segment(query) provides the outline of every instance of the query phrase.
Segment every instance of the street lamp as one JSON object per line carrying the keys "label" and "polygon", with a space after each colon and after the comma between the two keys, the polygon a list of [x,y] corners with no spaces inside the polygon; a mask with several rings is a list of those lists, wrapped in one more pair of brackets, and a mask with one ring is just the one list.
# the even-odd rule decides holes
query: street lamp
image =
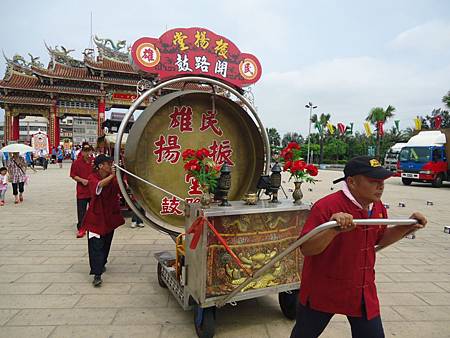
{"label": "street lamp", "polygon": [[310,161],[310,143],[311,125],[312,111],[318,107],[316,106],[315,106],[310,102],[306,105],[304,106],[309,109],[310,109],[309,120],[309,125],[308,140],[307,157],[307,162],[309,165]]}

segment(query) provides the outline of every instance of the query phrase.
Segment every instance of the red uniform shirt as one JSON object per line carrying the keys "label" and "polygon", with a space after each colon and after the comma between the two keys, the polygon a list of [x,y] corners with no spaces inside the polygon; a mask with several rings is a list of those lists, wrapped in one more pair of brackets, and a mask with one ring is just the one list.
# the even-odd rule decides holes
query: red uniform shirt
{"label": "red uniform shirt", "polygon": [[[362,316],[362,297],[364,297],[367,316],[369,320],[379,315],[379,303],[375,283],[375,246],[383,236],[386,226],[357,226],[354,231],[339,233],[321,254],[305,257],[302,274],[300,293],[300,302],[305,306],[308,302],[311,309],[329,313],[335,313],[358,317]],[[341,190],[323,198],[315,203],[303,228],[301,235],[305,234],[323,223],[328,222],[334,213],[343,212],[353,215],[354,219],[381,218],[387,218],[387,212],[381,201],[373,204],[370,218],[367,210],[363,210],[354,204]]]}
{"label": "red uniform shirt", "polygon": [[88,185],[91,199],[81,229],[93,232],[100,235],[108,234],[116,228],[125,223],[125,221],[120,212],[119,187],[115,177],[109,184],[102,188],[100,194],[97,195],[97,187],[102,178],[96,171],[88,177],[89,183]]}
{"label": "red uniform shirt", "polygon": [[[92,174],[93,169],[92,164],[92,160],[90,157],[87,163],[80,155],[71,165],[70,175],[73,179],[77,176],[84,179],[88,179],[89,175]],[[88,186],[85,186],[81,183],[77,181],[76,192],[77,199],[87,199],[91,197]]]}

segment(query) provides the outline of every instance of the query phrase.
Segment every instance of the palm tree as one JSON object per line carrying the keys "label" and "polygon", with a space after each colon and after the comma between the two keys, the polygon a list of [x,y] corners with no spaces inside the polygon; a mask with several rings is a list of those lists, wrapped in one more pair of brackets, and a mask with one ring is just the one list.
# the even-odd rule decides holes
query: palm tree
{"label": "palm tree", "polygon": [[276,128],[271,128],[267,129],[267,131],[268,136],[270,145],[272,146],[279,147],[281,144],[281,138]]}
{"label": "palm tree", "polygon": [[396,111],[394,107],[390,105],[388,105],[388,106],[385,110],[381,107],[373,107],[366,118],[366,120],[375,126],[377,132],[376,135],[376,157],[380,159],[380,151],[381,139],[380,134],[378,130],[378,122],[382,120],[383,124],[390,118],[394,116],[393,112]]}
{"label": "palm tree", "polygon": [[327,114],[321,113],[320,117],[316,114],[314,114],[311,118],[311,122],[315,125],[319,132],[319,140],[320,150],[319,163],[320,165],[323,161],[323,157],[324,141],[326,133],[325,129],[326,129],[328,122],[331,118],[330,114]]}
{"label": "palm tree", "polygon": [[450,108],[450,90],[442,99],[443,103],[448,107],[446,108]]}
{"label": "palm tree", "polygon": [[304,140],[302,136],[299,133],[295,132],[286,132],[288,133],[284,134],[282,141],[282,146],[285,147],[289,144],[287,143],[294,141],[298,143],[298,144],[302,144]]}

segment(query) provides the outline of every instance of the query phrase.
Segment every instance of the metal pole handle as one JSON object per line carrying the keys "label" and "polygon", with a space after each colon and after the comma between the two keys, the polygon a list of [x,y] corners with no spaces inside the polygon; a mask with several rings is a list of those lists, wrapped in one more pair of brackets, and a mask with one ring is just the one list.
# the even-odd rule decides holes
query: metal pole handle
{"label": "metal pole handle", "polygon": [[[228,302],[237,294],[249,284],[260,277],[277,263],[307,241],[312,237],[326,230],[334,228],[339,226],[336,221],[329,221],[318,226],[294,242],[287,248],[254,273],[252,277],[249,277],[229,294],[217,302],[216,306],[220,308]],[[353,222],[357,225],[375,226],[382,225],[387,225],[400,226],[417,224],[418,221],[414,219],[354,219]],[[385,247],[381,247],[376,249],[378,251]]]}

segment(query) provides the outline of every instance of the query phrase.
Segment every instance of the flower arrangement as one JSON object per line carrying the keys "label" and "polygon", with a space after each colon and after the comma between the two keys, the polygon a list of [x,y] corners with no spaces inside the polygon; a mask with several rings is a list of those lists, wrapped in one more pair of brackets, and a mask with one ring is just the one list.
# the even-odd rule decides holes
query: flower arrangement
{"label": "flower arrangement", "polygon": [[196,179],[202,188],[204,194],[208,188],[210,191],[214,191],[217,186],[219,176],[220,176],[221,165],[217,165],[210,157],[210,153],[208,149],[204,148],[201,148],[197,150],[191,149],[187,149],[183,151],[182,156],[184,164],[184,168],[188,175]]}
{"label": "flower arrangement", "polygon": [[301,157],[300,146],[297,142],[289,142],[289,144],[281,151],[280,156],[280,161],[283,165],[283,170],[289,172],[291,175],[289,181],[294,177],[296,182],[302,182],[315,183],[317,180],[312,177],[317,176],[318,172],[317,167],[312,164],[307,164],[303,161]]}

